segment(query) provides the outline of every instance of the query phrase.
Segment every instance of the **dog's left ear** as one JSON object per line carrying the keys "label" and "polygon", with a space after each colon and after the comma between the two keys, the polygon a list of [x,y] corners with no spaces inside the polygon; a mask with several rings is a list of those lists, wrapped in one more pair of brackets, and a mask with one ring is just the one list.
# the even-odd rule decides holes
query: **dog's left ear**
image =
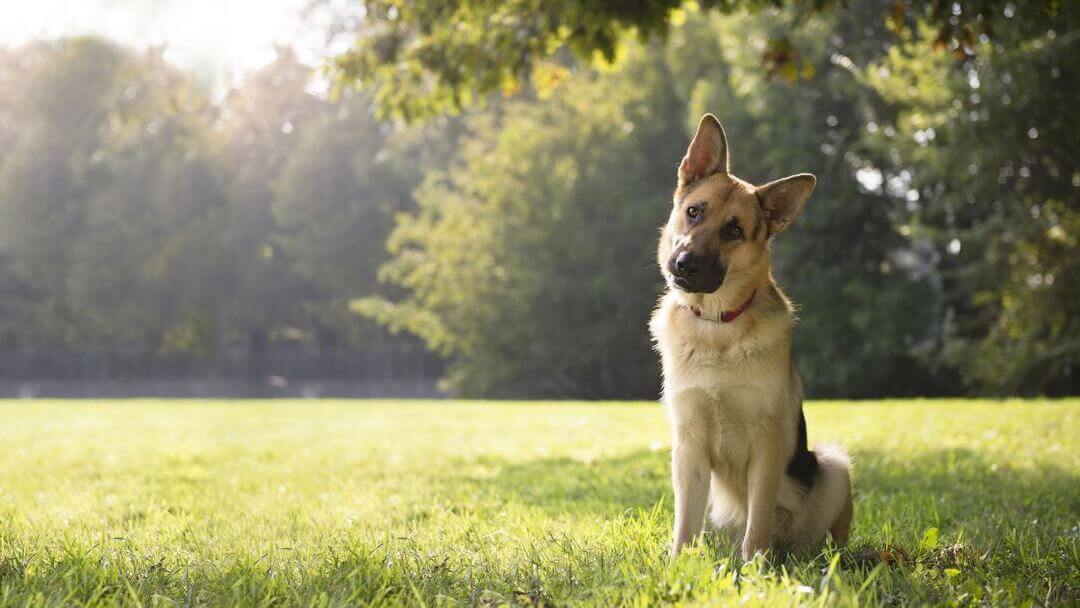
{"label": "dog's left ear", "polygon": [[786,229],[800,212],[816,186],[816,176],[806,173],[795,175],[771,182],[757,188],[756,193],[763,207],[770,237]]}

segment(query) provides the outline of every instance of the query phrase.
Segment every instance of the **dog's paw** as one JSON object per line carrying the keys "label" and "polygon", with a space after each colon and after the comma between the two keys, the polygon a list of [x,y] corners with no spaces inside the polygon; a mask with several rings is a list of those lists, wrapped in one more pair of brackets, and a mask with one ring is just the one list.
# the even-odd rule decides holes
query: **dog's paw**
{"label": "dog's paw", "polygon": [[765,543],[755,541],[748,539],[743,542],[741,549],[741,556],[744,561],[749,561],[759,554],[765,554],[768,549],[768,545]]}

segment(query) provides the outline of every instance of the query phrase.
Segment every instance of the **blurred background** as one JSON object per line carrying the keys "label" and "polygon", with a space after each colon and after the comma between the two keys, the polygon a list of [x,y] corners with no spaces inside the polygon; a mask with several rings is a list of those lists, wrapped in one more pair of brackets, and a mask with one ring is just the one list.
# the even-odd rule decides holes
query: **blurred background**
{"label": "blurred background", "polygon": [[689,3],[661,0],[633,2],[270,0],[41,0],[5,6],[0,24],[0,396],[439,396],[612,399],[657,397],[659,378],[645,323],[663,285],[654,259],[657,228],[668,214],[678,161],[702,112],[716,113],[728,131],[734,174],[758,183],[806,170],[818,175],[818,188],[796,226],[774,245],[778,281],[800,306],[795,353],[811,398],[934,395],[1059,395],[1080,393],[1080,118],[1080,2],[723,0]]}

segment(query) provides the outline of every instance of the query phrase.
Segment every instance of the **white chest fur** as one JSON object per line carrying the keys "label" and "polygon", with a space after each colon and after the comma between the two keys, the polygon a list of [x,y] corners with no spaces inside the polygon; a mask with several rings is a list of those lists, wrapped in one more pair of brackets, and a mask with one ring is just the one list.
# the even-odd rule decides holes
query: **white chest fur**
{"label": "white chest fur", "polygon": [[789,346],[791,319],[788,315],[749,315],[728,323],[717,323],[697,318],[671,298],[664,300],[652,319],[652,329],[662,361],[664,376],[664,402],[671,421],[674,444],[694,444],[707,449],[712,472],[730,493],[737,495],[745,493],[745,471],[754,448],[790,405],[792,391]]}
{"label": "white chest fur", "polygon": [[785,391],[789,380],[791,319],[786,315],[755,317],[752,313],[731,323],[719,323],[698,318],[684,308],[673,298],[665,298],[652,319],[651,327],[662,361],[664,381],[664,401],[670,407],[675,406],[679,393],[689,390],[702,391],[719,408],[733,410],[730,415],[742,412],[741,418],[754,418],[754,412],[763,409],[768,410],[773,399]]}

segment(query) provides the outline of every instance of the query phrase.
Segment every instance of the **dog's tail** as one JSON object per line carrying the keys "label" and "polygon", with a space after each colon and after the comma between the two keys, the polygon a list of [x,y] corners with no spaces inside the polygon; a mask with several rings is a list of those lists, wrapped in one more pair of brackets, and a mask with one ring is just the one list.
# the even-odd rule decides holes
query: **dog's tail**
{"label": "dog's tail", "polygon": [[833,444],[824,444],[813,448],[819,464],[819,476],[808,496],[809,521],[814,523],[811,527],[819,529],[822,538],[826,528],[836,544],[843,545],[849,537],[853,513],[851,482],[852,461],[846,451],[840,446]]}

